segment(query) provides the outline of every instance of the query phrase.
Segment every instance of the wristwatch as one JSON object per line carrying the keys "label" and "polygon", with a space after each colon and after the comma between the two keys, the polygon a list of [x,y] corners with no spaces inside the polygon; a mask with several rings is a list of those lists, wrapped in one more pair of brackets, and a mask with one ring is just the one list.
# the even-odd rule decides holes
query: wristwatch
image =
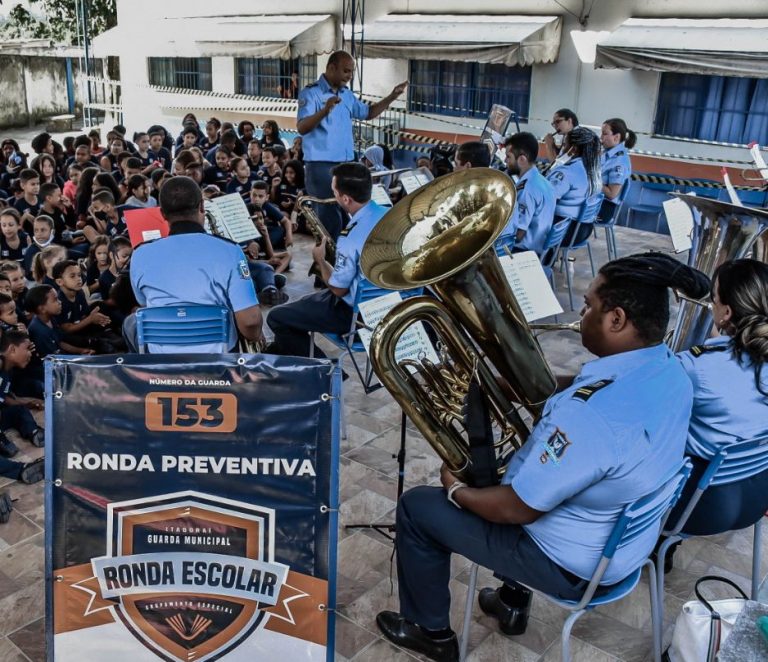
{"label": "wristwatch", "polygon": [[447,497],[448,501],[461,510],[461,505],[455,500],[454,495],[457,490],[463,488],[467,487],[467,484],[460,481],[456,481],[448,488],[447,493]]}

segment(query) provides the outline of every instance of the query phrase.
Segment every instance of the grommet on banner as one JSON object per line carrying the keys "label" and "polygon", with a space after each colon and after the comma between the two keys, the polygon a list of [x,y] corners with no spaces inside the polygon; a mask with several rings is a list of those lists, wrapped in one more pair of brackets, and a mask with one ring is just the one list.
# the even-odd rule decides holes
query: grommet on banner
{"label": "grommet on banner", "polygon": [[243,366],[241,365],[245,365],[246,361],[246,359],[242,356],[237,359],[237,364]]}
{"label": "grommet on banner", "polygon": [[63,481],[61,479],[57,479],[53,481],[54,486],[59,487],[60,487],[63,485]]}
{"label": "grommet on banner", "polygon": [[321,394],[320,398],[323,402],[327,402],[334,398],[333,397],[333,396],[327,393],[322,393],[324,394]]}
{"label": "grommet on banner", "polygon": [[56,575],[55,577],[55,581],[58,582],[63,582],[64,580],[64,576],[62,575]]}
{"label": "grommet on banner", "polygon": [[63,397],[63,393],[61,391],[57,391],[54,393],[54,397],[58,399],[62,398]]}
{"label": "grommet on banner", "polygon": [[321,603],[321,604],[318,605],[318,610],[322,612],[327,611],[327,607],[326,605]]}
{"label": "grommet on banner", "polygon": [[117,357],[116,359],[116,363],[119,365],[123,364],[124,362],[124,361],[123,357]]}
{"label": "grommet on banner", "polygon": [[325,514],[331,512],[339,512],[339,510],[337,509],[332,509],[327,506],[324,504],[322,504],[319,509],[321,513]]}

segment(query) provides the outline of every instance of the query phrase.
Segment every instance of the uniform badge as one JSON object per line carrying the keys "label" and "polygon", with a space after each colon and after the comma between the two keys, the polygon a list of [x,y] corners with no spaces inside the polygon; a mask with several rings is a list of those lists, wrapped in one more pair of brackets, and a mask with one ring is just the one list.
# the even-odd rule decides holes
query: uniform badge
{"label": "uniform badge", "polygon": [[542,444],[544,450],[540,457],[540,462],[545,465],[550,458],[555,465],[559,465],[563,455],[568,447],[571,443],[560,429],[556,428],[554,433],[550,436],[548,440]]}
{"label": "uniform badge", "polygon": [[247,261],[244,259],[239,262],[238,266],[241,278],[244,279],[250,279],[250,272]]}
{"label": "uniform badge", "polygon": [[347,260],[346,256],[342,254],[338,254],[337,257],[334,267],[334,270],[340,270],[344,268],[346,264]]}
{"label": "uniform badge", "polygon": [[524,215],[527,211],[527,206],[524,202],[519,202],[518,205],[519,213]]}
{"label": "uniform badge", "polygon": [[552,174],[551,179],[558,182],[563,180],[564,178],[564,173],[560,171],[557,171]]}
{"label": "uniform badge", "polygon": [[301,108],[305,107],[307,104],[307,99],[305,98],[300,98],[298,101],[298,107]]}
{"label": "uniform badge", "polygon": [[621,165],[617,165],[614,170],[617,175],[621,176],[623,173],[623,166]]}

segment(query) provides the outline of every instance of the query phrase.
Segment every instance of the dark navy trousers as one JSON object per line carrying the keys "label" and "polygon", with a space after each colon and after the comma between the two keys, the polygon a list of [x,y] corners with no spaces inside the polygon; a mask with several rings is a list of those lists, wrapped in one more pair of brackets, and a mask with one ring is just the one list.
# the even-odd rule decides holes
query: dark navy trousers
{"label": "dark navy trousers", "polygon": [[[305,162],[305,180],[307,194],[323,199],[333,197],[332,185],[332,169],[340,163],[321,161]],[[344,213],[338,205],[332,204],[318,204],[314,206],[316,214],[332,238],[336,241],[344,225]]]}

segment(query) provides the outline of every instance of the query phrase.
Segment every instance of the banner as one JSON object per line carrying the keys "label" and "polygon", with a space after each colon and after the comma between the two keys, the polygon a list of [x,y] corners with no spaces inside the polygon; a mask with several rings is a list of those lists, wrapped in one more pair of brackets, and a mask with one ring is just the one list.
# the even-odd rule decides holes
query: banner
{"label": "banner", "polygon": [[328,361],[257,355],[129,355],[117,357],[58,358],[46,363],[47,486],[46,497],[46,637],[49,662],[139,662],[159,660],[178,662],[285,660],[333,660],[338,482],[338,447],[340,372]]}

